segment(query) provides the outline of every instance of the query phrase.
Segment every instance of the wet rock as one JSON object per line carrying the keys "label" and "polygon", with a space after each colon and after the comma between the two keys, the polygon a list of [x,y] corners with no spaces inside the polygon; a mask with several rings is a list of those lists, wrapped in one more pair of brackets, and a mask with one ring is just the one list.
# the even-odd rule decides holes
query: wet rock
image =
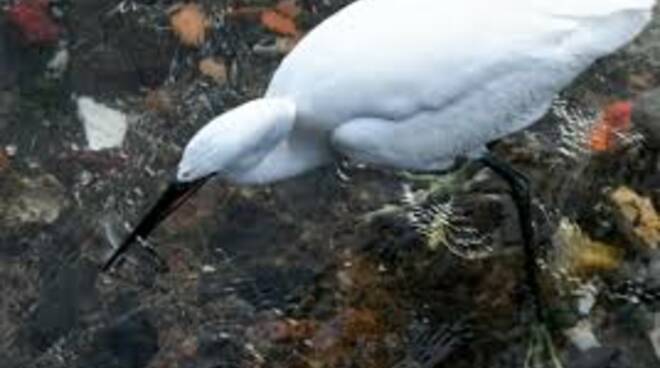
{"label": "wet rock", "polygon": [[660,245],[660,219],[650,199],[641,196],[629,188],[622,186],[613,191],[609,196],[614,208],[616,218],[619,229],[630,242],[641,249],[657,249]]}
{"label": "wet rock", "polygon": [[87,97],[81,97],[77,99],[78,117],[83,123],[88,145],[91,150],[99,150],[111,148],[120,147],[124,139],[127,129],[127,119],[125,114],[117,110],[115,110],[95,101],[91,98]]}
{"label": "wet rock", "polygon": [[33,178],[9,176],[0,181],[0,217],[0,223],[9,228],[13,228],[26,224],[50,224],[57,220],[61,213],[68,205],[69,201],[65,194],[65,189],[54,176],[47,174]]}
{"label": "wet rock", "polygon": [[145,310],[132,315],[128,318],[118,320],[118,323],[99,333],[91,344],[93,350],[82,357],[79,368],[93,367],[114,368],[139,368],[146,367],[159,350],[158,333]]}
{"label": "wet rock", "polygon": [[655,148],[660,148],[660,88],[656,88],[641,95],[634,103],[632,119],[634,126],[641,130],[645,137],[648,145]]}

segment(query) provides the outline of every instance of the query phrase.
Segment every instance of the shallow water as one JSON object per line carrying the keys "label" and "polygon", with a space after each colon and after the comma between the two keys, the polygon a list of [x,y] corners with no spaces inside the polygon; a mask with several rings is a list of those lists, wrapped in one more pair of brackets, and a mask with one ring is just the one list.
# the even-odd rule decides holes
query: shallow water
{"label": "shallow water", "polygon": [[[183,47],[169,29],[167,11],[173,1],[115,2],[93,1],[52,1],[51,10],[61,31],[51,44],[27,44],[4,10],[0,17],[0,285],[0,361],[3,367],[523,367],[530,348],[533,317],[526,288],[516,215],[506,186],[480,167],[426,180],[356,167],[329,168],[267,187],[241,188],[211,182],[161,226],[149,241],[158,257],[138,245],[110,273],[100,273],[99,267],[165,186],[189,136],[213,116],[261,93],[282,55],[268,47],[278,38],[253,16],[229,17],[227,1],[202,1],[205,11],[214,16],[206,41],[198,48]],[[549,315],[547,327],[555,356],[568,368],[651,367],[660,363],[660,322],[655,294],[660,281],[659,220],[658,162],[653,135],[637,128],[660,123],[652,94],[631,130],[620,134],[609,149],[597,152],[587,141],[600,112],[613,101],[632,101],[637,106],[660,82],[660,14],[642,36],[631,45],[596,64],[561,95],[552,111],[531,129],[496,143],[494,151],[531,177],[534,190],[534,215],[544,303]],[[127,133],[119,147],[91,151],[76,104],[81,95],[126,114]],[[348,2],[328,1],[305,5],[295,21],[303,32]],[[228,75],[215,80],[198,72],[198,61],[212,56],[225,61]],[[60,51],[69,58],[60,71],[47,66]],[[439,191],[421,199],[431,186],[456,177]],[[546,355],[538,353],[539,366],[556,367]],[[273,6],[269,1],[246,1],[243,6]],[[168,265],[168,273],[157,272],[159,261]],[[593,306],[586,308],[591,294],[595,294]]]}

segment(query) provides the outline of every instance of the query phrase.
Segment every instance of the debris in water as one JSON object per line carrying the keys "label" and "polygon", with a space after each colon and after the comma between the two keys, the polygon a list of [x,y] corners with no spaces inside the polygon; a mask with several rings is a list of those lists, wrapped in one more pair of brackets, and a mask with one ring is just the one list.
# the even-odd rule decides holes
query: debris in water
{"label": "debris in water", "polygon": [[118,147],[122,145],[127,129],[127,119],[125,114],[119,111],[110,108],[100,103],[95,102],[91,97],[81,97],[77,101],[78,113],[79,119],[83,122],[88,145],[91,150],[100,150]]}
{"label": "debris in water", "polygon": [[660,245],[660,219],[650,199],[641,196],[628,187],[622,186],[612,192],[609,197],[613,205],[617,224],[622,234],[633,244],[637,246],[641,249],[657,249]]}
{"label": "debris in water", "polygon": [[201,7],[193,2],[185,5],[178,4],[173,7],[170,14],[170,24],[174,33],[179,39],[182,44],[193,47],[198,47],[202,45],[206,38],[206,31],[210,23]]}

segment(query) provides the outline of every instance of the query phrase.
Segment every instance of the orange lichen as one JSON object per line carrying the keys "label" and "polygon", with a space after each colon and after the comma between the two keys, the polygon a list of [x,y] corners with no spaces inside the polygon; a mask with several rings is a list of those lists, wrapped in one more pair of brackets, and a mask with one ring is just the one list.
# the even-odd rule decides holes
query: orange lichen
{"label": "orange lichen", "polygon": [[602,152],[614,149],[618,144],[618,138],[629,130],[631,125],[632,104],[627,101],[619,101],[606,106],[599,121],[595,125],[591,131],[588,138],[588,144],[590,149],[596,152]]}
{"label": "orange lichen", "polygon": [[209,25],[209,21],[201,7],[193,3],[174,7],[170,16],[170,23],[173,31],[184,45],[194,47],[198,47],[204,43],[206,36],[206,31]]}

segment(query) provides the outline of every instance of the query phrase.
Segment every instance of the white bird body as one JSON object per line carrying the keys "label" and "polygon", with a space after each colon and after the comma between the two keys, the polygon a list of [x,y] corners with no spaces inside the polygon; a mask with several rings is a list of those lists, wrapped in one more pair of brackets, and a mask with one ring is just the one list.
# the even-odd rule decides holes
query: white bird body
{"label": "white bird body", "polygon": [[359,0],[329,18],[305,36],[298,45],[283,61],[275,73],[264,97],[225,113],[200,130],[187,146],[179,167],[178,180],[187,181],[214,173],[236,183],[267,183],[290,177],[332,162],[337,152],[359,162],[398,169],[433,170],[445,168],[459,155],[476,156],[486,143],[531,125],[545,113],[556,94],[597,59],[630,42],[650,20],[655,0],[468,0],[454,1],[432,0]]}

